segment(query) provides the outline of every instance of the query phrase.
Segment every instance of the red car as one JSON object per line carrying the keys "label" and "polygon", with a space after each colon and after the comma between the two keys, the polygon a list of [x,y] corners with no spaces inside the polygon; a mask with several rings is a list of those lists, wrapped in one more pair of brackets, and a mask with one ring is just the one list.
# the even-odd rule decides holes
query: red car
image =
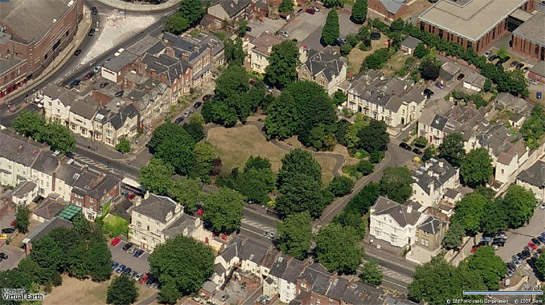
{"label": "red car", "polygon": [[111,243],[112,246],[115,246],[119,244],[121,240],[119,237],[117,237],[113,239]]}
{"label": "red car", "polygon": [[11,221],[10,225],[11,227],[15,227],[15,220]]}
{"label": "red car", "polygon": [[85,75],[85,79],[87,80],[93,77],[95,74],[92,70],[90,73],[89,71],[89,73]]}
{"label": "red car", "polygon": [[146,283],[149,277],[149,276],[147,273],[143,275],[139,281],[139,282],[143,284]]}
{"label": "red car", "polygon": [[314,9],[310,8],[306,9],[306,12],[312,15],[314,15],[316,11]]}
{"label": "red car", "polygon": [[530,242],[528,242],[528,246],[532,248],[533,250],[537,250],[538,248],[534,243]]}
{"label": "red car", "polygon": [[473,253],[479,249],[479,246],[474,246],[472,247],[470,252]]}

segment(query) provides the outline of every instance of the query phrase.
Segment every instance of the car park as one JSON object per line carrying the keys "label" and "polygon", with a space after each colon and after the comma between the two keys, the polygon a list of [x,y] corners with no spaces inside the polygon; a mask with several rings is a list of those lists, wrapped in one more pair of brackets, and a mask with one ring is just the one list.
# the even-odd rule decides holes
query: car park
{"label": "car park", "polygon": [[129,250],[133,245],[132,243],[126,243],[123,247],[122,249],[125,251]]}
{"label": "car park", "polygon": [[194,104],[194,108],[197,109],[202,105],[202,102],[197,102]]}
{"label": "car park", "polygon": [[530,242],[528,242],[528,246],[533,250],[537,250],[538,248],[534,243]]}
{"label": "car park", "polygon": [[531,253],[532,250],[533,249],[528,246],[524,246],[524,251],[528,251],[526,252]]}
{"label": "car park", "polygon": [[117,246],[117,244],[119,244],[121,240],[119,237],[115,237],[117,238],[112,239],[111,244],[113,246]]}
{"label": "car park", "polygon": [[457,78],[458,81],[461,81],[465,76],[465,74],[461,73],[460,73]]}
{"label": "car park", "polygon": [[121,273],[128,276],[132,271],[133,270],[129,267],[128,267]]}
{"label": "car park", "polygon": [[507,278],[508,277],[512,277],[514,274],[514,272],[513,271],[508,269],[506,273]]}
{"label": "car park", "polygon": [[499,61],[497,62],[496,62],[495,66],[498,67],[503,67],[503,63],[505,62]]}
{"label": "car park", "polygon": [[499,232],[501,233],[497,233],[495,236],[495,238],[503,239],[507,239],[507,235],[503,232]]}
{"label": "car park", "polygon": [[76,49],[74,53],[74,56],[79,56],[81,54],[82,50],[80,49]]}
{"label": "car park", "polygon": [[119,264],[119,268],[118,266],[115,272],[117,273],[120,273],[124,271],[126,268],[126,266],[122,264],[120,266]]}
{"label": "car park", "polygon": [[517,255],[513,255],[512,258],[513,261],[518,262],[522,262],[522,258],[521,258]]}
{"label": "car park", "polygon": [[139,281],[141,284],[145,284],[147,282],[149,275],[148,273],[144,274],[143,275],[140,279]]}
{"label": "car park", "polygon": [[15,229],[13,228],[5,228],[1,230],[1,233],[5,233],[9,234],[14,233]]}
{"label": "car park", "polygon": [[512,58],[510,56],[506,56],[505,58],[499,60],[502,61],[504,63],[510,60]]}
{"label": "car park", "polygon": [[111,268],[112,270],[116,269],[119,265],[119,263],[114,261],[112,264]]}
{"label": "car park", "polygon": [[499,247],[503,247],[505,244],[506,240],[502,239],[495,238],[492,242],[493,247],[495,245],[497,245]]}
{"label": "car park", "polygon": [[399,144],[399,147],[405,150],[410,151],[412,150],[411,146],[408,144],[403,142]]}
{"label": "car park", "polygon": [[507,268],[512,271],[515,271],[517,268],[516,264],[512,262],[510,262],[507,264]]}
{"label": "car park", "polygon": [[134,254],[134,252],[138,249],[135,247],[130,247],[127,252],[130,254]]}

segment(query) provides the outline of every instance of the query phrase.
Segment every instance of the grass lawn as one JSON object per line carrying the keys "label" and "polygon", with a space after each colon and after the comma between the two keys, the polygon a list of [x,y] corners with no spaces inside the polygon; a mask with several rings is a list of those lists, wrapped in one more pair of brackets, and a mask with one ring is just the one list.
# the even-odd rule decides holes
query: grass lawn
{"label": "grass lawn", "polygon": [[[89,279],[82,281],[65,275],[62,276],[62,285],[58,287],[54,287],[51,293],[44,297],[43,305],[72,304],[101,305],[105,304],[107,291],[110,280],[100,283],[96,283]],[[154,289],[145,286],[145,285],[138,284],[136,285],[139,290],[139,297],[136,303],[137,303],[148,298],[156,292]]]}
{"label": "grass lawn", "polygon": [[112,237],[115,237],[120,235],[121,234],[128,236],[128,228],[129,222],[125,219],[121,217],[114,214],[109,214],[103,219],[104,223],[103,228],[105,232],[109,232]]}
{"label": "grass lawn", "polygon": [[399,51],[393,55],[386,64],[384,68],[381,71],[385,74],[389,76],[392,76],[403,67],[406,60],[411,55],[407,55],[400,51]]}
{"label": "grass lawn", "polygon": [[[272,169],[276,174],[281,166],[281,159],[287,152],[268,142],[255,126],[251,125],[241,126],[242,127],[228,128],[220,127],[211,129],[208,133],[207,140],[215,147],[217,152],[223,163],[223,173],[229,173],[231,169],[237,167],[242,168],[245,163],[250,156],[261,156],[269,159],[272,165]],[[322,178],[325,183],[329,182],[333,176],[332,170],[335,163],[335,159],[328,157],[320,156],[315,159],[322,165]],[[293,145],[295,148],[301,145]],[[293,138],[289,143],[293,143]]]}
{"label": "grass lawn", "polygon": [[371,44],[371,50],[367,51],[363,51],[359,49],[359,44],[354,48],[352,50],[348,55],[348,72],[352,72],[353,74],[357,74],[360,70],[362,62],[367,56],[373,52],[378,49],[388,47],[384,44],[387,40],[387,37],[385,35],[381,35],[381,40],[372,40]]}

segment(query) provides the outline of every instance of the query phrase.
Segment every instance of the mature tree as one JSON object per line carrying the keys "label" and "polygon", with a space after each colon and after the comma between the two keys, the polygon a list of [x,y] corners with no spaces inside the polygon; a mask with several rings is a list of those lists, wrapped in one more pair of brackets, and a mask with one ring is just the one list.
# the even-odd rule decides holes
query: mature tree
{"label": "mature tree", "polygon": [[204,124],[198,121],[190,121],[185,124],[181,126],[193,139],[197,143],[203,139],[205,135],[204,134],[204,130],[203,126]]}
{"label": "mature tree", "polygon": [[234,188],[247,198],[246,199],[250,202],[257,202],[265,205],[270,200],[268,193],[274,189],[275,185],[274,175],[272,171],[270,161],[265,158],[252,156],[247,161],[242,173],[236,172],[235,183]]}
{"label": "mature tree", "polygon": [[158,146],[157,151],[154,157],[162,160],[167,163],[171,164],[174,168],[176,173],[182,175],[195,177],[199,171],[199,164],[196,156],[191,147],[173,138],[171,139],[166,139]]}
{"label": "mature tree", "polygon": [[497,56],[501,59],[502,59],[506,58],[509,54],[505,47],[500,47],[496,53]]}
{"label": "mature tree", "polygon": [[64,154],[70,153],[74,148],[76,144],[76,141],[74,136],[67,126],[62,125],[56,122],[53,122],[46,125],[44,132],[44,141],[49,145],[51,150],[55,151],[59,151]]}
{"label": "mature tree", "polygon": [[372,173],[374,169],[374,164],[368,160],[363,159],[358,162],[357,167],[358,172],[359,172],[364,176],[368,175]]}
{"label": "mature tree", "polygon": [[168,191],[168,195],[184,206],[186,212],[194,213],[197,209],[197,205],[201,200],[203,195],[201,190],[202,188],[202,182],[196,179],[191,179],[183,177],[173,182],[172,186]]}
{"label": "mature tree", "polygon": [[70,276],[80,279],[84,279],[88,277],[89,273],[89,267],[87,255],[87,245],[82,239],[80,242],[70,247],[66,253],[63,253],[63,260],[66,261],[67,268],[66,270]]}
{"label": "mature tree", "polygon": [[158,278],[161,285],[161,293],[166,293],[171,296],[170,300],[195,293],[213,272],[214,256],[213,250],[203,243],[197,241],[190,237],[179,235],[174,238],[168,239],[165,243],[157,245],[153,252],[148,259],[150,264],[151,273]]}
{"label": "mature tree", "polygon": [[493,234],[503,230],[507,229],[509,225],[507,206],[503,203],[502,199],[494,200],[489,199],[488,203],[485,207],[484,215],[487,215],[481,219],[481,231],[486,234]]}
{"label": "mature tree", "polygon": [[280,187],[293,178],[294,176],[301,175],[307,176],[311,179],[321,184],[321,167],[310,152],[300,149],[295,149],[286,154],[282,159],[282,166],[278,173],[277,180],[277,185]]}
{"label": "mature tree", "polygon": [[107,242],[104,237],[101,231],[95,231],[93,236],[90,240],[86,256],[88,261],[89,275],[93,281],[104,281],[110,278],[111,274],[111,268],[112,260],[111,253],[108,247]]}
{"label": "mature tree", "polygon": [[377,151],[383,151],[387,150],[387,145],[389,142],[389,136],[387,132],[387,126],[384,121],[372,120],[369,124],[358,131],[357,135],[359,139],[358,147],[370,153]]}
{"label": "mature tree", "polygon": [[225,188],[220,188],[218,192],[209,194],[204,199],[204,213],[203,220],[207,226],[214,232],[219,233],[224,233],[228,234],[239,229],[241,224],[243,207],[245,203],[244,201],[244,197],[236,191]]}
{"label": "mature tree", "polygon": [[[287,85],[296,81],[297,79],[297,73],[296,69],[299,62],[299,51],[296,43],[290,40],[286,40],[281,43],[273,46],[271,54],[268,59],[269,63],[265,70],[265,82],[274,87],[280,89],[287,87]],[[287,1],[291,4],[291,0],[284,0]]]}
{"label": "mature tree", "polygon": [[17,132],[27,137],[31,137],[37,141],[41,141],[44,139],[42,138],[45,128],[46,122],[44,118],[40,113],[36,112],[29,112],[24,110],[17,117],[14,121],[12,125],[13,129]]}
{"label": "mature tree", "polygon": [[428,55],[430,52],[426,47],[424,43],[419,43],[415,49],[412,55],[418,58],[421,59]]}
{"label": "mature tree", "polygon": [[344,211],[352,211],[356,212],[361,216],[365,214],[369,211],[370,206],[375,203],[379,196],[379,184],[375,182],[372,182],[364,186],[362,190],[353,197],[349,202]]}
{"label": "mature tree", "polygon": [[341,0],[325,0],[324,2],[324,6],[328,8],[341,7],[342,7],[343,3]]}
{"label": "mature tree", "polygon": [[460,202],[458,202],[455,208],[455,214],[453,217],[453,221],[461,224],[464,228],[467,234],[473,235],[480,231],[481,220],[485,214],[485,208],[488,203],[488,199],[480,194],[476,193],[471,193],[464,196]]}
{"label": "mature tree", "polygon": [[434,59],[424,59],[420,64],[419,68],[421,75],[421,77],[425,80],[434,80],[438,78],[439,76],[440,70],[440,66],[438,62]]}
{"label": "mature tree", "polygon": [[297,103],[295,99],[290,93],[283,93],[270,104],[267,111],[268,115],[265,121],[264,128],[268,139],[278,138],[279,139],[285,139],[290,137],[297,133],[298,127],[301,117],[297,108]]}
{"label": "mature tree", "polygon": [[351,17],[354,22],[358,24],[362,24],[366,21],[368,9],[367,0],[356,0],[355,3],[352,8],[352,12]]}
{"label": "mature tree", "polygon": [[306,211],[304,212],[292,214],[286,217],[283,222],[278,222],[277,226],[278,238],[276,241],[277,248],[284,253],[294,257],[302,261],[306,257],[311,245],[312,236],[312,231],[311,218],[309,213]]}
{"label": "mature tree", "polygon": [[306,211],[308,211],[313,218],[316,218],[320,216],[323,209],[327,203],[321,188],[321,184],[310,176],[302,174],[295,174],[285,181],[279,189],[281,194],[277,199],[275,208],[281,217],[285,217],[291,214]]}
{"label": "mature tree", "polygon": [[237,33],[239,37],[244,37],[244,36],[246,33],[248,25],[248,21],[245,19],[243,19],[239,21],[238,20],[237,27],[236,33]]}
{"label": "mature tree", "polygon": [[195,156],[198,163],[204,168],[211,169],[212,163],[217,157],[215,150],[213,145],[208,142],[197,142],[193,148],[193,152]]}
{"label": "mature tree", "polygon": [[108,287],[107,293],[106,304],[123,305],[127,305],[132,304],[137,301],[138,295],[138,291],[135,282],[126,275],[122,275],[115,278]]}
{"label": "mature tree", "polygon": [[177,12],[170,16],[167,20],[165,26],[165,31],[172,33],[177,35],[188,29],[190,25],[189,21],[185,18],[181,12]]}
{"label": "mature tree", "polygon": [[466,153],[464,147],[464,142],[461,134],[457,133],[453,133],[448,135],[443,139],[443,143],[438,147],[439,154],[439,158],[444,158],[450,164],[455,167],[459,167],[463,158],[464,158]]}
{"label": "mature tree", "polygon": [[[327,45],[331,45],[335,44],[336,39],[339,38],[340,32],[339,25],[339,21],[338,14],[336,9],[329,10],[329,12],[324,26],[322,30],[322,38],[323,42]],[[328,0],[331,1],[338,1],[336,0]]]}
{"label": "mature tree", "polygon": [[485,92],[489,92],[490,91],[492,87],[492,83],[489,78],[486,78],[484,83],[483,85],[483,89]]}
{"label": "mature tree", "polygon": [[174,142],[178,142],[186,146],[193,147],[195,141],[191,135],[181,126],[168,121],[158,126],[153,132],[150,140],[147,145],[149,149],[152,154],[161,153],[159,146],[164,142],[169,141]]}
{"label": "mature tree", "polygon": [[350,178],[346,176],[338,176],[333,178],[333,180],[329,183],[328,190],[334,195],[338,197],[343,196],[351,192],[354,185],[354,181]]}
{"label": "mature tree", "polygon": [[377,286],[379,286],[382,282],[383,277],[382,270],[378,264],[376,260],[370,260],[362,267],[360,277],[362,281],[370,285]]}
{"label": "mature tree", "polygon": [[363,70],[372,69],[382,69],[390,57],[393,55],[393,51],[391,51],[387,48],[380,48],[371,54],[366,57],[362,63],[362,68]]}
{"label": "mature tree", "polygon": [[41,237],[33,243],[32,253],[31,251],[30,258],[33,260],[42,268],[47,269],[50,275],[57,272],[63,264],[64,256],[62,250],[52,237],[46,235]]}
{"label": "mature tree", "polygon": [[475,272],[471,272],[464,268],[456,267],[445,261],[442,256],[437,256],[432,258],[431,262],[425,264],[417,267],[412,281],[409,285],[409,297],[414,301],[419,302],[423,300],[431,304],[447,304],[449,300],[461,298],[464,290],[487,290],[480,275]]}
{"label": "mature tree", "polygon": [[362,216],[356,209],[351,208],[345,210],[338,215],[333,219],[333,223],[337,223],[345,227],[350,227],[354,229],[359,239],[363,239],[366,231],[366,224],[363,219]]}
{"label": "mature tree", "polygon": [[536,273],[538,276],[540,280],[541,280],[545,279],[545,255],[540,255],[535,263],[535,267]]}
{"label": "mature tree", "polygon": [[463,225],[456,221],[452,221],[446,233],[442,242],[442,246],[447,249],[456,249],[460,247],[462,243],[462,237],[465,236],[465,230]]}
{"label": "mature tree", "polygon": [[120,152],[124,154],[130,152],[131,148],[131,144],[130,143],[125,137],[121,138],[115,148]]}
{"label": "mature tree", "polygon": [[293,1],[289,0],[283,0],[280,5],[279,7],[279,11],[282,12],[289,12],[293,11]]}
{"label": "mature tree", "polygon": [[91,223],[83,216],[82,212],[80,212],[76,214],[72,220],[74,227],[73,226],[74,231],[78,233],[82,239],[87,239],[92,235],[93,231],[93,227]]}
{"label": "mature tree", "polygon": [[319,262],[331,272],[336,271],[342,274],[353,274],[360,264],[363,254],[363,250],[360,244],[360,241],[354,229],[350,227],[344,227],[339,224],[331,223],[320,230],[316,238],[316,259]]}
{"label": "mature tree", "polygon": [[460,168],[460,178],[463,184],[467,185],[473,188],[481,185],[485,185],[493,174],[494,169],[492,165],[492,160],[486,148],[478,148],[470,151],[462,161]]}
{"label": "mature tree", "polygon": [[506,207],[507,212],[508,216],[509,226],[512,228],[516,228],[520,227],[529,222],[529,221],[533,215],[536,205],[537,201],[533,192],[529,190],[527,190],[520,186],[514,184],[509,186],[507,190],[503,199],[503,202]]}
{"label": "mature tree", "polygon": [[225,59],[229,65],[234,65],[243,66],[244,62],[245,55],[242,46],[242,39],[238,38],[234,40],[234,41],[230,39],[226,39],[224,43],[224,53]]}
{"label": "mature tree", "polygon": [[410,172],[407,168],[403,167],[389,167],[384,170],[383,175],[380,181],[380,194],[387,197],[392,200],[400,203],[404,203],[412,194],[412,177]]}
{"label": "mature tree", "polygon": [[206,13],[206,8],[204,2],[197,0],[185,0],[180,3],[179,11],[182,15],[188,22],[190,26],[194,26],[203,18]]}
{"label": "mature tree", "polygon": [[481,247],[472,255],[467,258],[467,267],[470,271],[474,271],[481,276],[485,285],[487,286],[488,290],[499,290],[499,283],[507,271],[507,267],[501,258],[495,254],[495,252],[493,248],[489,246],[484,247]]}
{"label": "mature tree", "polygon": [[422,158],[423,161],[427,161],[436,156],[437,150],[433,144],[429,146],[424,150],[424,152]]}
{"label": "mature tree", "polygon": [[143,185],[151,192],[161,195],[167,194],[167,193],[172,186],[172,182],[171,178],[174,173],[174,167],[168,163],[156,158],[152,158],[147,165],[140,169],[140,180]]}
{"label": "mature tree", "polygon": [[28,232],[28,230],[30,222],[29,215],[30,217],[30,211],[28,207],[24,205],[17,205],[15,219],[15,227],[19,232],[23,233],[23,234]]}

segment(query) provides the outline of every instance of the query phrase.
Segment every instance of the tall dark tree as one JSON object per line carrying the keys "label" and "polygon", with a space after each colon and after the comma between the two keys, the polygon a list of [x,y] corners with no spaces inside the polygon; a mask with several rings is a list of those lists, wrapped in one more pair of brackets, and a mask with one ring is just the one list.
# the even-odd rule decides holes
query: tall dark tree
{"label": "tall dark tree", "polygon": [[418,58],[421,59],[428,55],[430,51],[427,49],[423,43],[419,43],[415,49],[412,55]]}
{"label": "tall dark tree", "polygon": [[465,230],[463,226],[458,222],[452,221],[450,226],[445,234],[444,238],[442,242],[442,246],[446,249],[457,249],[461,246],[462,242],[462,237],[465,236]]}
{"label": "tall dark tree", "polygon": [[344,3],[340,0],[325,0],[324,2],[324,6],[328,8],[342,7],[342,3]]}
{"label": "tall dark tree", "polygon": [[244,197],[236,191],[225,188],[220,188],[219,192],[208,194],[204,199],[204,213],[203,220],[207,226],[214,232],[219,233],[226,233],[228,234],[239,229],[241,224],[243,207],[244,205]]}
{"label": "tall dark tree", "polygon": [[351,16],[353,21],[358,24],[362,24],[366,21],[368,9],[367,0],[356,0],[355,3],[352,8],[352,12]]}
{"label": "tall dark tree", "polygon": [[447,135],[443,140],[443,142],[438,148],[439,154],[439,158],[443,158],[453,166],[459,167],[463,158],[465,157],[466,153],[464,147],[464,142],[461,134],[457,133]]}
{"label": "tall dark tree", "polygon": [[506,208],[508,215],[509,226],[512,228],[517,228],[522,226],[529,222],[534,212],[537,201],[533,192],[525,189],[518,185],[511,185],[507,190],[504,197],[502,202],[506,205]]}
{"label": "tall dark tree", "polygon": [[372,120],[369,124],[356,133],[359,139],[358,148],[363,149],[369,153],[372,153],[378,151],[387,151],[387,145],[389,142],[389,136],[387,132],[387,126],[385,122],[376,120]]}
{"label": "tall dark tree", "polygon": [[107,293],[106,304],[123,305],[128,305],[132,304],[137,301],[138,295],[138,291],[135,282],[126,275],[122,275],[115,278],[108,287]]}
{"label": "tall dark tree", "polygon": [[410,172],[407,168],[403,167],[389,167],[384,170],[383,176],[380,181],[380,185],[379,187],[381,195],[388,197],[390,199],[399,203],[404,203],[412,194],[412,177]]}
{"label": "tall dark tree", "polygon": [[28,232],[28,230],[30,223],[30,211],[28,207],[23,205],[18,205],[16,209],[15,227],[19,232],[23,233],[23,234]]}
{"label": "tall dark tree", "polygon": [[289,92],[284,92],[270,104],[267,111],[268,115],[266,119],[265,118],[264,129],[268,139],[278,138],[282,140],[290,137],[297,133],[300,120],[302,119],[298,109],[298,104],[293,96]]}
{"label": "tall dark tree", "polygon": [[424,59],[421,63],[419,67],[421,75],[424,80],[436,80],[439,76],[440,70],[440,66],[438,62],[436,60],[432,59]]}
{"label": "tall dark tree", "polygon": [[480,247],[474,254],[469,256],[463,264],[467,264],[468,269],[477,273],[482,277],[484,283],[489,290],[498,290],[500,281],[504,276],[507,271],[506,265],[500,257],[496,255],[494,249],[488,245],[484,247]]}
{"label": "tall dark tree", "polygon": [[[334,9],[330,10],[326,19],[326,22],[322,30],[322,38],[323,42],[327,45],[333,45],[340,34],[339,23],[338,12]],[[331,1],[337,1],[335,0],[328,0]]]}
{"label": "tall dark tree", "polygon": [[[297,79],[297,73],[296,69],[299,62],[299,51],[297,45],[292,40],[286,40],[281,43],[273,46],[271,55],[268,57],[269,64],[265,69],[265,82],[272,86],[279,89],[283,89],[289,84],[295,82]],[[291,3],[291,0],[285,0],[287,1]]]}
{"label": "tall dark tree", "polygon": [[17,117],[13,123],[12,126],[15,131],[27,137],[31,137],[37,141],[42,141],[43,134],[46,123],[45,118],[37,112],[30,112],[23,110]]}
{"label": "tall dark tree", "polygon": [[350,178],[346,176],[337,176],[339,177],[334,177],[332,181],[330,182],[328,186],[328,190],[334,195],[338,197],[343,196],[351,192],[354,185],[354,181]]}
{"label": "tall dark tree", "polygon": [[277,184],[280,188],[293,177],[297,175],[302,175],[306,176],[320,184],[321,184],[321,167],[310,152],[300,149],[294,149],[282,158],[282,166],[277,175]]}
{"label": "tall dark tree", "polygon": [[206,8],[203,1],[199,0],[185,0],[180,3],[179,11],[182,15],[188,22],[190,26],[194,26],[203,18],[206,13]]}
{"label": "tall dark tree", "polygon": [[172,182],[171,178],[174,173],[174,167],[168,163],[156,158],[152,158],[147,165],[141,168],[140,173],[140,180],[143,185],[151,192],[161,195],[167,194],[169,190],[172,186]]}
{"label": "tall dark tree", "polygon": [[362,281],[368,284],[375,286],[379,286],[382,282],[383,277],[382,270],[378,264],[376,260],[371,260],[364,264],[364,265],[361,270],[360,279],[361,277]]}
{"label": "tall dark tree", "polygon": [[342,227],[341,225],[332,223],[322,228],[316,238],[316,259],[331,272],[336,271],[342,274],[351,274],[355,272],[360,263],[363,256],[363,250],[360,244],[360,241],[354,229],[350,227]]}
{"label": "tall dark tree", "polygon": [[492,165],[492,160],[486,148],[478,148],[470,151],[461,162],[460,171],[460,178],[463,183],[473,188],[480,186],[485,185],[493,174],[494,169]]}
{"label": "tall dark tree", "polygon": [[467,195],[459,202],[457,204],[455,208],[455,214],[453,217],[453,222],[457,222],[461,224],[464,228],[467,234],[473,235],[480,231],[481,220],[485,215],[485,209],[488,203],[488,199],[480,194],[476,193],[472,193]]}
{"label": "tall dark tree", "polygon": [[321,189],[321,184],[310,176],[302,174],[295,174],[284,181],[279,190],[281,194],[276,201],[276,210],[282,218],[291,214],[306,211],[308,211],[313,218],[319,217],[326,204],[324,196]]}
{"label": "tall dark tree", "polygon": [[294,257],[302,261],[307,255],[311,245],[311,241],[313,236],[312,233],[311,218],[309,213],[305,211],[300,213],[292,214],[286,217],[283,222],[279,222],[277,226],[278,237],[276,243],[278,249],[284,253]]}
{"label": "tall dark tree", "polygon": [[242,39],[238,38],[234,40],[228,39],[224,41],[224,53],[225,59],[229,65],[234,65],[243,66],[244,62],[245,55],[242,46]]}
{"label": "tall dark tree", "polygon": [[165,26],[165,31],[178,35],[184,31],[189,28],[190,24],[189,22],[184,16],[181,12],[175,12],[174,14],[167,19]]}

